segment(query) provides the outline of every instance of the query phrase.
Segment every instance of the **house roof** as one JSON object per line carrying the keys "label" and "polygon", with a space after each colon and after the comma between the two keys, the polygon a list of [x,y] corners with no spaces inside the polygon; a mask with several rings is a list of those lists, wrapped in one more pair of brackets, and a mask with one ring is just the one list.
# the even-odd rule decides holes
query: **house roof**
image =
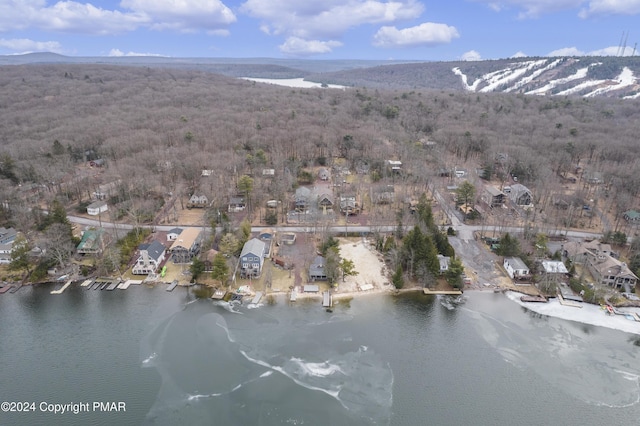
{"label": "house roof", "polygon": [[87,206],[87,209],[97,209],[107,205],[108,204],[104,201],[95,201]]}
{"label": "house roof", "polygon": [[242,197],[230,197],[230,199],[229,204],[233,205],[237,205],[244,204],[245,202],[244,198]]}
{"label": "house roof", "polygon": [[11,242],[15,239],[17,235],[17,231],[13,228],[8,228],[0,227],[0,242],[2,243],[6,243]]}
{"label": "house roof", "polygon": [[626,263],[619,261],[619,260],[609,256],[607,256],[605,260],[601,262],[595,264],[594,267],[602,276],[609,275],[624,276],[636,279],[637,280],[638,278],[628,267]]}
{"label": "house roof", "polygon": [[546,273],[565,274],[569,273],[567,269],[563,262],[559,261],[547,260],[542,261],[542,267]]}
{"label": "house roof", "polygon": [[312,276],[324,276],[325,274],[325,261],[324,257],[320,256],[316,256],[309,268],[309,275]]}
{"label": "house roof", "polygon": [[639,212],[635,210],[629,210],[624,213],[624,217],[628,220],[640,220],[640,212]]}
{"label": "house roof", "polygon": [[170,249],[171,250],[182,247],[188,249],[192,247],[200,235],[201,231],[199,228],[185,228],[180,234],[178,238],[172,245]]}
{"label": "house roof", "polygon": [[88,250],[90,251],[98,249],[100,244],[102,235],[104,231],[101,229],[85,230],[80,241],[77,247],[77,251],[84,251]]}
{"label": "house roof", "polygon": [[149,257],[156,261],[158,261],[162,255],[165,251],[165,246],[158,241],[154,241],[149,244],[142,244],[138,247],[140,251],[146,250]]}
{"label": "house roof", "polygon": [[438,253],[437,257],[439,261],[441,271],[442,270],[448,268],[451,258],[450,257],[439,254]]}
{"label": "house roof", "polygon": [[325,193],[322,193],[318,198],[318,202],[321,203],[326,200],[328,202],[331,204],[333,204],[333,196],[329,194]]}
{"label": "house roof", "polygon": [[295,194],[295,199],[298,200],[303,199],[308,200],[311,194],[311,190],[309,188],[305,187],[300,187],[296,189]]}
{"label": "house roof", "polygon": [[242,257],[248,254],[251,254],[258,257],[262,258],[265,252],[266,246],[264,242],[256,238],[252,238],[244,244],[240,257]]}
{"label": "house roof", "polygon": [[179,235],[183,231],[182,228],[177,227],[168,231],[168,234],[175,234]]}
{"label": "house roof", "polygon": [[518,270],[528,270],[528,268],[526,265],[520,258],[516,257],[509,257],[504,259],[504,261],[510,264],[513,269]]}
{"label": "house roof", "polygon": [[494,197],[496,196],[505,195],[503,191],[500,190],[494,186],[487,186],[485,189],[485,191],[489,194]]}

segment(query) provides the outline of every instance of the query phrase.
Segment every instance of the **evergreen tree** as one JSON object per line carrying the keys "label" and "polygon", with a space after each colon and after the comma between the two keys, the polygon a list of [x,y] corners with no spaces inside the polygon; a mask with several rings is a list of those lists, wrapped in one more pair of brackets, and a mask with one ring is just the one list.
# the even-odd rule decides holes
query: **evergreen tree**
{"label": "evergreen tree", "polygon": [[396,289],[400,289],[404,286],[404,282],[403,271],[401,265],[398,265],[392,277],[392,282],[396,288]]}
{"label": "evergreen tree", "polygon": [[229,276],[229,268],[225,256],[221,253],[217,253],[213,260],[211,277],[216,280],[219,280],[224,286]]}

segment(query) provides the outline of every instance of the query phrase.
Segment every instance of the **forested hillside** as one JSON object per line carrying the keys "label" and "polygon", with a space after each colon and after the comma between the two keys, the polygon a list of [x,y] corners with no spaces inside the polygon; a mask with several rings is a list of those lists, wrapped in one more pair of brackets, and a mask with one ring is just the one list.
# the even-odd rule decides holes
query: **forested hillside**
{"label": "forested hillside", "polygon": [[364,86],[373,88],[410,89],[434,89],[463,90],[471,92],[504,92],[534,95],[581,95],[586,97],[603,96],[622,98],[637,99],[640,93],[640,56],[633,57],[529,58],[477,61],[424,63],[390,65],[309,75],[308,80],[359,87]]}
{"label": "forested hillside", "polygon": [[[423,184],[437,177],[441,167],[481,167],[491,174],[499,158],[504,171],[514,174],[536,194],[536,206],[551,202],[548,195],[563,184],[560,177],[575,172],[577,167],[601,175],[605,184],[597,195],[601,204],[619,212],[636,206],[640,184],[639,161],[640,108],[637,101],[600,98],[526,96],[521,94],[450,91],[354,89],[295,89],[259,84],[200,71],[84,64],[0,66],[0,125],[1,225],[13,225],[25,231],[31,224],[26,209],[36,202],[45,205],[56,197],[68,206],[85,199],[100,184],[117,181],[121,189],[116,201],[122,204],[121,212],[136,210],[136,217],[153,216],[171,194],[178,190],[188,194],[200,191],[219,201],[237,193],[237,178],[244,174],[258,176],[265,167],[275,169],[276,179],[256,183],[256,201],[289,198],[302,168],[315,164],[330,164],[335,157],[345,158],[349,167],[365,161],[375,169],[389,159],[402,160],[405,173],[396,179]],[[99,173],[86,165],[90,159],[103,159],[106,163]],[[213,170],[209,179],[201,179],[202,170]]]}

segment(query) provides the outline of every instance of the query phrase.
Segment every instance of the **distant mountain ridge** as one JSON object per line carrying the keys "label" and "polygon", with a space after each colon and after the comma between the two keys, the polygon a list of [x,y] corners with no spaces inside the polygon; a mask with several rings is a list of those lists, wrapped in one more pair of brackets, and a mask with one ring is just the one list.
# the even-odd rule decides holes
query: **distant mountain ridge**
{"label": "distant mountain ridge", "polygon": [[526,58],[481,61],[439,62],[393,65],[309,75],[307,79],[320,82],[356,86],[399,89],[431,89],[460,90],[480,93],[503,92],[536,95],[574,95],[587,97],[604,96],[626,99],[640,99],[640,56],[633,57],[578,57]]}
{"label": "distant mountain ridge", "polygon": [[33,54],[0,56],[0,65],[17,65],[59,63],[80,64],[96,64],[103,63],[113,65],[195,69],[235,77],[278,78],[304,78],[310,81],[356,87],[408,90],[418,89],[457,90],[481,93],[502,92],[535,95],[571,95],[587,97],[604,96],[625,99],[640,99],[640,56],[614,57],[558,57],[518,58],[495,60],[439,62],[365,60],[319,60],[264,58],[175,58],[151,56],[89,57],[72,57],[51,53],[31,53]]}

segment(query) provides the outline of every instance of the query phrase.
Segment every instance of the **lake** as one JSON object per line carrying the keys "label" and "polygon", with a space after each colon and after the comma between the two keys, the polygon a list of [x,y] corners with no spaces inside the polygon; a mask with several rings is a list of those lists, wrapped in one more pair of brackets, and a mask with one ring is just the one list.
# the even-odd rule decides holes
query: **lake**
{"label": "lake", "polygon": [[[99,291],[73,285],[61,295],[50,295],[51,286],[24,287],[17,293],[0,295],[0,359],[0,388],[3,401],[36,402],[35,413],[0,413],[1,425],[47,424],[94,425],[283,425],[418,425],[530,425],[551,424],[574,425],[635,424],[640,416],[640,335],[546,316],[526,309],[500,293],[468,292],[460,299],[409,294],[400,296],[374,295],[339,302],[331,313],[322,310],[319,299],[291,305],[283,298],[264,299],[264,304],[254,308],[197,298],[190,289],[180,288],[169,294],[164,287],[132,286],[127,290]],[[53,404],[102,402],[125,402],[126,412],[94,411],[58,414],[39,411],[40,403]]]}

